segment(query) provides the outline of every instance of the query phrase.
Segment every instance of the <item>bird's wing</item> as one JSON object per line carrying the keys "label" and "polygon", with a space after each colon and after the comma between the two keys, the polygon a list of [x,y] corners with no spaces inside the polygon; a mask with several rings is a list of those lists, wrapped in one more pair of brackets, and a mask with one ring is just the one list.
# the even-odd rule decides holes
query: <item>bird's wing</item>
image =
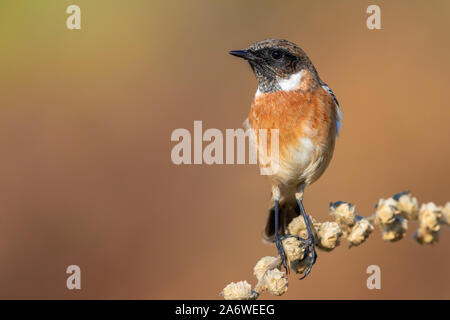
{"label": "bird's wing", "polygon": [[323,88],[327,91],[329,92],[338,108],[339,108],[339,103],[336,97],[333,92],[328,86],[329,85],[324,84],[323,86],[322,84],[322,88]]}
{"label": "bird's wing", "polygon": [[340,128],[341,130],[342,113],[340,108],[339,103],[336,97],[331,89],[325,84],[323,84],[322,87],[323,88],[331,95],[335,103],[337,110],[336,129],[336,134],[339,134]]}

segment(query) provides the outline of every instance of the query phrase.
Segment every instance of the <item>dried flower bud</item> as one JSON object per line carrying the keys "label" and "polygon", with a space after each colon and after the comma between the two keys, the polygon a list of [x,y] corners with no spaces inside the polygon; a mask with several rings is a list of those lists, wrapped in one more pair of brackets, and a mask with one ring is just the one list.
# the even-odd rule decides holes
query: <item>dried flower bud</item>
{"label": "dried flower bud", "polygon": [[349,235],[348,234],[347,239],[349,242],[349,247],[356,246],[357,246],[363,243],[368,237],[373,230],[374,229],[372,225],[367,219],[363,218],[361,218],[353,227]]}
{"label": "dried flower bud", "polygon": [[400,212],[399,213],[401,216],[409,220],[417,220],[419,211],[418,201],[417,198],[410,196],[412,195],[408,192],[403,192],[405,193],[396,194],[398,195],[394,196],[394,200],[397,200],[397,207]]}
{"label": "dried flower bud", "polygon": [[254,274],[258,280],[262,280],[261,279],[269,268],[276,268],[280,266],[281,262],[278,258],[270,256],[266,256],[266,257],[261,258],[257,263],[254,268]]}
{"label": "dried flower bud", "polygon": [[383,227],[392,224],[396,221],[396,216],[399,212],[398,208],[397,207],[397,202],[392,198],[388,198],[390,199],[380,199],[376,207],[376,219],[379,224]]}
{"label": "dried flower bud", "polygon": [[305,250],[305,245],[297,239],[294,237],[289,237],[283,240],[283,245],[286,256],[289,262],[290,262],[303,259]]}
{"label": "dried flower bud", "polygon": [[407,230],[407,220],[399,216],[396,216],[394,222],[390,224],[385,226],[382,232],[382,236],[383,240],[392,242],[397,241],[403,238]]}
{"label": "dried flower bud", "polygon": [[319,248],[329,251],[333,249],[339,245],[339,240],[342,235],[342,231],[337,222],[325,222],[320,225],[320,228],[317,233],[319,242],[318,245]]}
{"label": "dried flower bud", "polygon": [[355,212],[355,206],[351,204],[346,202],[339,201],[334,203],[330,203],[330,215],[332,215],[335,219],[338,224],[342,226],[342,225],[353,226],[356,221],[357,216]]}
{"label": "dried flower bud", "polygon": [[414,237],[414,239],[420,244],[431,244],[437,242],[439,239],[439,235],[440,231],[432,231],[425,228],[420,228],[415,232]]}
{"label": "dried flower bud", "polygon": [[283,294],[287,291],[288,286],[288,282],[286,276],[286,274],[278,269],[275,269],[267,271],[265,278],[265,284],[266,288],[272,295],[276,295],[279,296]]}
{"label": "dried flower bud", "polygon": [[439,231],[440,229],[440,223],[443,217],[442,210],[433,203],[431,202],[426,204],[422,204],[421,209],[420,207],[419,218],[420,228],[425,228],[430,231]]}
{"label": "dried flower bud", "polygon": [[[307,238],[308,236],[307,228],[306,227],[305,222],[302,215],[300,215],[296,217],[289,223],[288,228],[288,230],[289,234],[298,236],[302,238]],[[309,215],[308,216],[308,220],[309,218],[311,228],[313,233],[316,234],[315,226],[316,224],[315,220]]]}
{"label": "dried flower bud", "polygon": [[445,206],[442,209],[442,220],[446,225],[450,226],[450,202],[447,202]]}
{"label": "dried flower bud", "polygon": [[440,223],[445,222],[445,218],[444,208],[440,208],[431,202],[426,204],[422,204],[419,213],[419,226],[418,230],[414,233],[414,238],[418,243],[423,244],[431,244],[437,242],[439,238],[440,227],[441,229]]}
{"label": "dried flower bud", "polygon": [[246,300],[255,299],[256,297],[256,293],[252,292],[250,284],[246,281],[241,281],[236,283],[232,282],[225,287],[221,293],[222,296],[227,300]]}

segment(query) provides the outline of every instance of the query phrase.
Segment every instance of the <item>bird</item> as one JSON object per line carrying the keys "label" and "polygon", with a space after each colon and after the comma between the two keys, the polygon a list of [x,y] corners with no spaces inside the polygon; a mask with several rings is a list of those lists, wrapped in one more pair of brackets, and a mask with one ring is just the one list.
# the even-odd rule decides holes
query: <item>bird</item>
{"label": "bird", "polygon": [[[248,62],[257,80],[258,86],[252,102],[248,117],[244,122],[244,127],[255,131],[262,130],[278,130],[278,142],[277,169],[268,174],[271,185],[271,202],[267,221],[263,233],[263,239],[275,244],[285,269],[289,273],[282,241],[289,237],[294,237],[304,243],[306,255],[311,258],[305,274],[300,279],[307,277],[317,258],[314,234],[303,204],[304,190],[322,176],[332,159],[336,139],[341,128],[342,115],[337,98],[328,85],[322,80],[308,55],[295,43],[282,39],[268,39],[252,43],[247,49],[228,51],[232,55],[243,59]],[[306,239],[287,234],[287,227],[292,220],[301,214],[304,219],[308,235]],[[272,149],[271,141],[267,141],[267,150]],[[268,160],[274,160],[271,153]]]}

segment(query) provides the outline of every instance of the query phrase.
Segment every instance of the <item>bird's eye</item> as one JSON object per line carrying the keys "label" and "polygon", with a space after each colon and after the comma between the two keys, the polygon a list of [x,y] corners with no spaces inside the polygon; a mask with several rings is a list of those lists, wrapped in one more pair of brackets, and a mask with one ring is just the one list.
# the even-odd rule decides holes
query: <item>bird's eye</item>
{"label": "bird's eye", "polygon": [[271,55],[272,57],[273,58],[277,60],[282,58],[283,54],[281,51],[277,50],[273,51]]}

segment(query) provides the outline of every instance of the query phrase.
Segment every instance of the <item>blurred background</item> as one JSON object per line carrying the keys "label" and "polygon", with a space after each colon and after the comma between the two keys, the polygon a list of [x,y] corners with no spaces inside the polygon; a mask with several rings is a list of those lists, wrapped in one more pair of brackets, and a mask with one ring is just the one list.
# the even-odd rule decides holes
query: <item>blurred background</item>
{"label": "blurred background", "polygon": [[[305,192],[305,208],[319,221],[332,220],[328,215],[328,202],[340,200],[354,202],[360,215],[370,215],[377,200],[408,189],[422,202],[432,201],[442,205],[449,201],[450,151],[450,61],[450,1],[432,1],[221,1],[1,0],[0,11],[0,298],[125,299],[220,299],[219,292],[231,281],[247,280],[255,285],[252,268],[261,256],[276,254],[276,247],[261,243],[261,231],[266,220],[270,191],[268,181],[254,165],[174,165],[171,161],[171,132],[180,127],[193,132],[193,120],[203,120],[203,128],[239,128],[246,117],[257,85],[248,65],[226,53],[230,50],[246,48],[250,43],[270,37],[285,38],[300,45],[312,59],[320,74],[337,95],[345,118],[332,163],[321,179]],[[384,243],[377,228],[365,244],[348,250],[345,242],[331,253],[319,252],[319,259],[309,277],[299,282],[292,275],[285,299],[450,299],[450,228],[444,228],[438,244],[422,247],[411,238],[417,224],[411,223],[406,238],[397,243]],[[66,267],[72,264],[80,265],[83,289],[70,291],[66,288]],[[381,6],[382,31],[366,29],[366,9],[371,3]],[[72,3],[81,6],[82,30],[66,29],[66,7]],[[381,290],[366,289],[366,268],[373,264],[381,266]]]}

